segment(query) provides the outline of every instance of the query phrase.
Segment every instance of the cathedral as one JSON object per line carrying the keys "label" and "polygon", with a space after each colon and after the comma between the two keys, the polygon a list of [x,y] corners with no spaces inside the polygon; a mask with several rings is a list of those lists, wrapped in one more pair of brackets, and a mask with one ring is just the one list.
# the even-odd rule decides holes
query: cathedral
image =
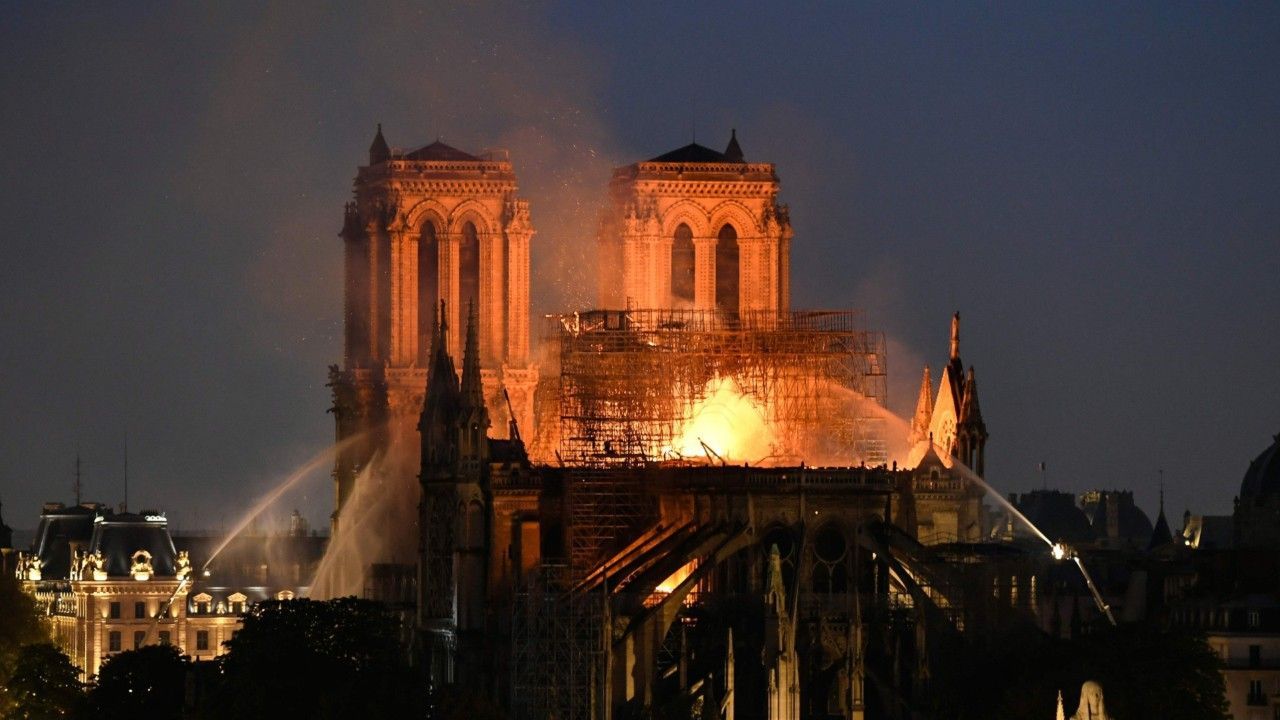
{"label": "cathedral", "polygon": [[[482,332],[479,350],[482,393],[496,416],[530,427],[537,370],[529,358],[529,256],[533,232],[528,201],[519,198],[516,175],[506,155],[500,151],[472,155],[437,141],[411,151],[392,150],[379,128],[369,149],[368,164],[359,168],[354,183],[354,200],[346,206],[341,236],[344,248],[344,354],[342,366],[332,366],[329,376],[340,454],[335,466],[335,522],[351,492],[355,477],[377,453],[416,447],[416,423],[421,412],[430,351],[429,342],[437,327],[448,328],[445,339],[452,347],[460,347],[462,322],[473,309]],[[506,432],[507,422],[499,423],[498,434]]]}
{"label": "cathedral", "polygon": [[[760,719],[903,717],[899,708],[926,695],[928,673],[944,647],[931,638],[966,622],[965,578],[947,578],[931,549],[977,542],[989,532],[980,490],[965,471],[981,472],[986,438],[972,373],[959,360],[959,318],[953,319],[950,357],[936,395],[927,377],[912,434],[920,458],[901,467],[884,453],[884,336],[862,329],[854,312],[791,310],[788,281],[792,229],[773,163],[748,162],[735,132],[722,152],[694,144],[616,170],[609,185],[598,237],[599,307],[555,316],[544,368],[529,363],[528,266],[532,228],[528,203],[517,197],[513,167],[501,152],[472,155],[437,142],[409,152],[391,150],[379,128],[345,217],[346,284],[344,365],[330,373],[338,435],[336,538],[344,532],[342,508],[363,466],[386,447],[411,447],[418,491],[416,586],[413,651],[437,685],[457,683],[480,688],[516,718],[624,718],[679,702],[697,703],[705,717]],[[701,411],[759,421],[745,448],[724,444]],[[524,438],[551,437],[545,452],[531,452]]]}

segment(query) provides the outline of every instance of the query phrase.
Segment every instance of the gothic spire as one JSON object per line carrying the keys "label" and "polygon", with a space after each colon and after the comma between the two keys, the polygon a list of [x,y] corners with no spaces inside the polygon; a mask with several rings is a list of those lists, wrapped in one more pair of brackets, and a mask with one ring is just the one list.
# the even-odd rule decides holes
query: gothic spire
{"label": "gothic spire", "polygon": [[369,149],[369,164],[372,165],[378,164],[390,159],[390,149],[383,135],[380,122],[377,126],[377,131]]}
{"label": "gothic spire", "polygon": [[922,381],[917,403],[910,430],[908,441],[909,445],[913,447],[918,443],[927,439],[934,405],[930,368],[926,365],[923,371]]}
{"label": "gothic spire", "polygon": [[464,404],[470,407],[483,407],[484,403],[482,379],[480,369],[480,356],[478,340],[478,317],[474,302],[469,304],[468,317],[466,332],[461,389]]}
{"label": "gothic spire", "polygon": [[1159,472],[1160,477],[1159,488],[1159,514],[1147,549],[1150,550],[1173,542],[1173,537],[1165,514],[1164,505],[1164,494],[1163,471],[1162,468]]}

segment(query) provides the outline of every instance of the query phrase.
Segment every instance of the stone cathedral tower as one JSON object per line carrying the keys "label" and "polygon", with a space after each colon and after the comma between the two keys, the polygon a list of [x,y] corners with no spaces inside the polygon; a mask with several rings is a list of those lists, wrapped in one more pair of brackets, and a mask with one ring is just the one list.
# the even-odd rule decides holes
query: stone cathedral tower
{"label": "stone cathedral tower", "polygon": [[414,449],[404,462],[414,475],[418,466],[416,425],[422,410],[436,309],[443,302],[447,347],[462,347],[461,333],[470,308],[474,308],[479,331],[479,361],[483,393],[500,433],[508,427],[508,401],[521,428],[533,428],[532,406],[538,371],[529,358],[529,261],[532,230],[528,202],[518,198],[516,176],[504,151],[472,155],[437,141],[412,151],[392,150],[379,127],[369,150],[368,165],[359,168],[354,183],[355,200],[347,204],[341,236],[345,247],[344,362],[329,369],[338,442],[346,441],[335,464],[336,520],[360,470],[378,452],[393,446]]}
{"label": "stone cathedral tower", "polygon": [[747,163],[734,131],[724,153],[694,143],[646,161],[616,169],[609,187],[610,202],[601,220],[598,239],[600,276],[598,300],[601,308],[678,309],[718,310],[723,313],[754,311],[786,312],[790,309],[789,252],[793,234],[786,206],[778,203],[779,181],[772,163]]}

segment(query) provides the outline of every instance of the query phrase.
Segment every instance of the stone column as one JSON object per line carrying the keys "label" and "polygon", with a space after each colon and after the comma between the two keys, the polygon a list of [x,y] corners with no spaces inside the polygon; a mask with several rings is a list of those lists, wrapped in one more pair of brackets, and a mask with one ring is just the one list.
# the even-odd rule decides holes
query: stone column
{"label": "stone column", "polygon": [[411,367],[417,356],[417,335],[418,319],[417,296],[418,275],[417,238],[415,234],[402,229],[397,229],[389,234],[391,265],[389,269],[390,291],[390,345],[387,359],[392,367]]}
{"label": "stone column", "polygon": [[[505,345],[506,290],[504,241],[501,233],[487,232],[478,237],[480,257],[479,295],[477,308],[481,361],[484,367],[500,367],[502,350]],[[466,308],[462,308],[463,313],[467,312]]]}
{"label": "stone column", "polygon": [[716,299],[716,251],[717,237],[695,237],[693,240],[695,248],[695,308],[702,310],[714,310]]}
{"label": "stone column", "polygon": [[759,237],[740,237],[738,241],[739,251],[739,309],[744,312],[756,310],[767,309],[769,304],[766,299],[768,295],[767,279],[761,271],[763,267],[763,244]]}
{"label": "stone column", "polygon": [[529,348],[529,333],[530,247],[533,231],[512,228],[507,231],[507,336],[506,361],[516,366],[521,366],[527,361]]}

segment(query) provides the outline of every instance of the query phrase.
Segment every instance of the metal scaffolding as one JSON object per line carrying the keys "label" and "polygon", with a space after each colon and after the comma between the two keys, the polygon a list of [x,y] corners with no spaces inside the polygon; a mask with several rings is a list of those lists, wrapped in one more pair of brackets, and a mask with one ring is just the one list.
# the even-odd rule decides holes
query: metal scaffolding
{"label": "metal scaffolding", "polygon": [[602,599],[569,590],[569,571],[566,566],[544,564],[537,578],[517,593],[513,607],[512,638],[512,717],[566,720],[591,720],[597,702],[599,688],[598,675],[603,667],[604,640],[602,634]]}
{"label": "metal scaffolding", "polygon": [[555,448],[560,462],[571,465],[618,465],[672,459],[672,444],[686,426],[714,379],[731,379],[739,390],[761,408],[776,444],[763,456],[749,461],[779,464],[880,464],[886,461],[883,421],[887,390],[884,334],[860,329],[859,314],[852,311],[770,312],[725,313],[695,310],[604,310],[547,317],[546,338],[559,368],[543,394],[558,396]]}

